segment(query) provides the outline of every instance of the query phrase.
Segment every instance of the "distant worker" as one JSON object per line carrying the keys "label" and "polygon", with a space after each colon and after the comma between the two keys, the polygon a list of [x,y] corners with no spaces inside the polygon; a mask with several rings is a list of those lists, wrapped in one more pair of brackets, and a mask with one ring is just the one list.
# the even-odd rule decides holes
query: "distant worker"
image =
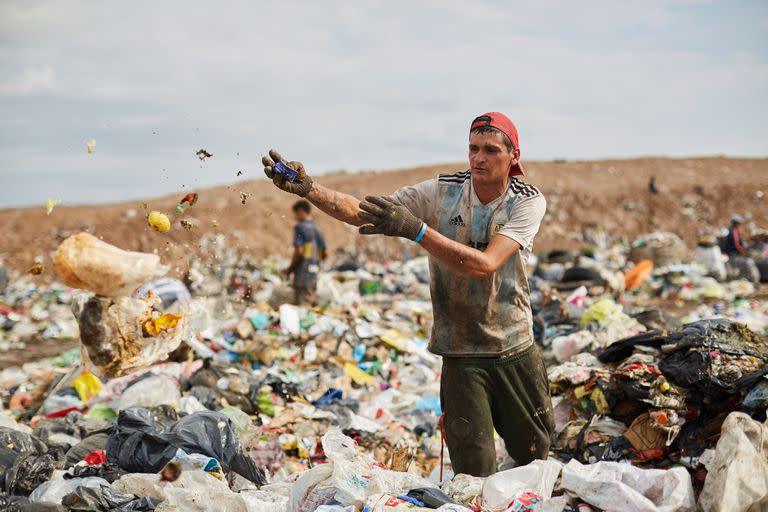
{"label": "distant worker", "polygon": [[[433,324],[429,351],[443,357],[441,385],[442,424],[454,472],[485,476],[497,471],[494,428],[505,441],[506,449],[519,466],[548,456],[554,420],[545,365],[533,338],[529,287],[525,272],[527,259],[546,209],[546,201],[538,189],[517,178],[524,175],[516,126],[505,115],[492,111],[473,119],[469,131],[469,169],[452,174],[441,174],[432,179],[396,190],[391,196],[367,196],[363,202],[349,195],[326,188],[313,181],[300,162],[286,162],[274,149],[263,161],[266,174],[279,189],[305,197],[321,210],[339,220],[359,227],[360,234],[402,237],[421,245],[429,254]],[[285,164],[298,172],[290,181],[283,176]]]}
{"label": "distant worker", "polygon": [[730,256],[737,255],[747,255],[748,251],[744,248],[741,231],[741,227],[744,221],[742,217],[738,215],[733,215],[731,218],[731,222],[725,242],[724,247],[724,253]]}
{"label": "distant worker", "polygon": [[291,207],[297,223],[294,228],[294,236],[293,243],[294,249],[290,265],[284,272],[288,275],[293,274],[294,303],[299,305],[312,306],[316,305],[316,291],[319,268],[319,263],[325,259],[326,253],[326,245],[325,240],[321,232],[317,227],[311,215],[311,204],[306,200],[299,200]]}
{"label": "distant worker", "polygon": [[654,176],[651,176],[648,184],[649,192],[654,195],[659,193],[659,191],[656,184]]}
{"label": "distant worker", "polygon": [[755,262],[750,256],[748,251],[744,244],[742,228],[744,220],[740,215],[732,215],[728,233],[723,244],[723,251],[728,257],[728,261],[727,265],[730,271],[730,276],[745,279],[753,283],[758,283],[760,279],[759,270]]}

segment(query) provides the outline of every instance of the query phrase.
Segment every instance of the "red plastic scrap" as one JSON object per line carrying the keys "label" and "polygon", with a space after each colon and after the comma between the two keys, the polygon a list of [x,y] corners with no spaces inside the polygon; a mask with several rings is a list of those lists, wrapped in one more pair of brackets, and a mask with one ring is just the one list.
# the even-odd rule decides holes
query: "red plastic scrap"
{"label": "red plastic scrap", "polygon": [[105,451],[100,449],[101,450],[96,450],[87,455],[84,459],[87,465],[92,466],[99,465],[107,462]]}
{"label": "red plastic scrap", "polygon": [[50,419],[63,417],[73,411],[84,412],[84,410],[82,410],[76,407],[72,407],[68,408],[51,413],[45,416],[46,418]]}

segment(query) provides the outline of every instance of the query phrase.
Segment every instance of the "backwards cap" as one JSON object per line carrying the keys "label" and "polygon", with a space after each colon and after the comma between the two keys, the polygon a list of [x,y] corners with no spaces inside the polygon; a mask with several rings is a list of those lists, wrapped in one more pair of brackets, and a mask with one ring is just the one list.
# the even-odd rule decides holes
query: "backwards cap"
{"label": "backwards cap", "polygon": [[[503,114],[499,112],[489,112],[475,118],[472,123],[470,128],[470,132],[476,128],[487,127],[491,127],[500,131],[506,135],[512,143],[514,149],[520,150],[517,129],[513,122]],[[511,168],[509,174],[511,176],[516,176],[525,175],[522,164],[519,162]]]}

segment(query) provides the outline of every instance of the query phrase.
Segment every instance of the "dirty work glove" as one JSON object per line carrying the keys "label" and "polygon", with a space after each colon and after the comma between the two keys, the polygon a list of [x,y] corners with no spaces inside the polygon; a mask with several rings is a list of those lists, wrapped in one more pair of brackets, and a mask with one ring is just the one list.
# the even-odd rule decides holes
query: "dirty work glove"
{"label": "dirty work glove", "polygon": [[[282,190],[291,193],[304,197],[309,193],[312,185],[312,180],[307,174],[301,162],[296,161],[288,162],[275,150],[269,150],[269,156],[262,157],[262,162],[264,166],[264,171],[267,177],[272,180],[275,185]],[[281,161],[289,167],[297,171],[297,175],[293,181],[289,181],[279,173],[273,171],[273,167],[276,163]]]}
{"label": "dirty work glove", "polygon": [[383,234],[389,236],[397,236],[406,238],[415,241],[425,223],[417,218],[403,205],[383,196],[366,196],[365,200],[358,205],[362,211],[358,212],[358,218],[367,223],[358,229],[361,234]]}

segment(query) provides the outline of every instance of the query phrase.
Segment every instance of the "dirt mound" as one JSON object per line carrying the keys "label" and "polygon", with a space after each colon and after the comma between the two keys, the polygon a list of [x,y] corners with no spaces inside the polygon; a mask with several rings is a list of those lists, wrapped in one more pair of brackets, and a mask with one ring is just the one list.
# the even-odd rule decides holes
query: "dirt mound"
{"label": "dirt mound", "polygon": [[[651,158],[624,160],[558,162],[526,162],[527,180],[541,189],[548,199],[548,212],[536,241],[536,250],[582,246],[582,229],[591,224],[601,225],[613,239],[631,240],[639,234],[655,229],[677,232],[692,247],[698,235],[725,226],[731,213],[751,214],[757,226],[768,226],[768,209],[760,191],[768,191],[768,159],[741,159],[715,157],[685,159]],[[219,232],[227,235],[229,241],[259,257],[288,252],[293,224],[290,208],[295,198],[276,189],[265,178],[231,186],[197,190],[200,199],[183,217],[194,224],[190,230],[184,229],[175,217],[172,231],[164,234],[153,232],[147,227],[145,216],[149,210],[159,210],[171,215],[176,204],[190,190],[182,189],[173,196],[108,205],[71,206],[58,205],[49,216],[43,207],[44,197],[39,207],[0,210],[0,255],[11,268],[27,270],[36,258],[42,259],[47,268],[39,277],[43,281],[52,277],[51,256],[57,245],[69,235],[84,230],[125,249],[160,253],[168,264],[175,260],[183,268],[186,258],[195,254],[202,234]],[[437,173],[463,170],[466,165],[459,163],[384,172],[373,171],[350,174],[339,173],[316,177],[324,185],[361,197],[366,194],[388,193],[402,186],[429,178]],[[318,223],[325,233],[331,247],[357,248],[375,255],[387,249],[401,250],[396,241],[383,242],[382,237],[360,238],[354,230],[317,211]],[[652,196],[648,191],[649,176],[654,176],[661,193]]]}

